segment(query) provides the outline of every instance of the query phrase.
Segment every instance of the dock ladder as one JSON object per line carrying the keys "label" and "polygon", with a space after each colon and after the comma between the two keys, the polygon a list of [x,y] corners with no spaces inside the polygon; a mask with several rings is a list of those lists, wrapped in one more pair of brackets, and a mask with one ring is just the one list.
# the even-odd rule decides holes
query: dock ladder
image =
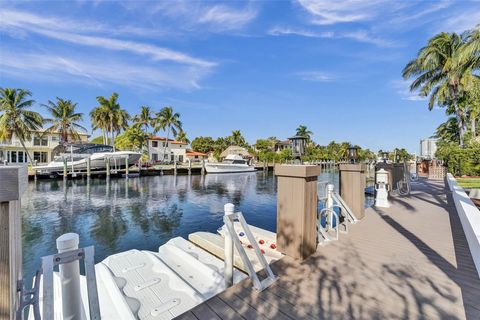
{"label": "dock ladder", "polygon": [[[224,217],[225,231],[225,277],[226,287],[233,285],[233,272],[234,248],[236,248],[248,273],[249,277],[252,279],[254,288],[259,291],[262,291],[267,288],[279,278],[274,274],[261,251],[242,213],[240,212],[234,212],[234,205],[228,202],[224,207],[225,213]],[[247,255],[234,228],[234,223],[237,219],[239,221],[248,239],[254,250],[256,257],[261,264],[267,275],[267,277],[261,280],[260,279],[255,271],[254,267]]]}

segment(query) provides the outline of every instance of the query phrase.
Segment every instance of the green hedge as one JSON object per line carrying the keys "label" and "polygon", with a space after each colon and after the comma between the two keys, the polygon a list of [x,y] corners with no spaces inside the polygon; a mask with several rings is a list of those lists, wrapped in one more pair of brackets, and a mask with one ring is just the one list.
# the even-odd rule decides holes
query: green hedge
{"label": "green hedge", "polygon": [[436,154],[437,158],[444,161],[447,167],[449,172],[459,176],[463,175],[476,176],[480,176],[480,145],[477,141],[469,144],[463,148],[454,143],[439,142]]}

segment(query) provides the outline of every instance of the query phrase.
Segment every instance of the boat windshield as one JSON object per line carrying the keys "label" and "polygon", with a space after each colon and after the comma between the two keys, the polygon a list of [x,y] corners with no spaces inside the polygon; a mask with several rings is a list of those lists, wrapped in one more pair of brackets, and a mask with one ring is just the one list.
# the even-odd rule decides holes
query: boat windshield
{"label": "boat windshield", "polygon": [[222,162],[228,164],[246,164],[246,161],[244,160],[236,160],[230,159],[226,159]]}

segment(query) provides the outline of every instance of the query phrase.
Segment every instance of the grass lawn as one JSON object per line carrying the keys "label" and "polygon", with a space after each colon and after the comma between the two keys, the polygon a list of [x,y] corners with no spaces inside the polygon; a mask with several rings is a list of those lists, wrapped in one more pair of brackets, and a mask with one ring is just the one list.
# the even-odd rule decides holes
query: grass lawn
{"label": "grass lawn", "polygon": [[463,188],[468,188],[466,189],[475,188],[480,188],[480,178],[456,178],[457,181],[459,185]]}

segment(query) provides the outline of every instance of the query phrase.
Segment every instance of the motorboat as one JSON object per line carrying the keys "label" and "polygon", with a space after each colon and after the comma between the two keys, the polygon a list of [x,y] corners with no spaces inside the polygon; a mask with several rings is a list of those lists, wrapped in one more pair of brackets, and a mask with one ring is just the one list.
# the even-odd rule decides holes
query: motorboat
{"label": "motorboat", "polygon": [[127,161],[129,166],[134,165],[141,158],[141,153],[129,151],[115,151],[113,147],[107,145],[91,144],[70,144],[72,145],[59,146],[53,150],[52,154],[55,159],[47,165],[39,166],[34,166],[32,169],[36,171],[37,175],[59,176],[63,174],[64,168],[66,162],[67,170],[73,173],[78,172],[87,171],[87,162],[90,161],[90,170],[97,171],[105,170],[108,161],[112,170],[119,170],[125,168]]}
{"label": "motorboat", "polygon": [[205,169],[207,173],[226,173],[247,172],[251,172],[255,171],[255,167],[247,162],[249,161],[239,155],[233,154],[228,156],[221,162],[216,163],[212,162],[205,163]]}

